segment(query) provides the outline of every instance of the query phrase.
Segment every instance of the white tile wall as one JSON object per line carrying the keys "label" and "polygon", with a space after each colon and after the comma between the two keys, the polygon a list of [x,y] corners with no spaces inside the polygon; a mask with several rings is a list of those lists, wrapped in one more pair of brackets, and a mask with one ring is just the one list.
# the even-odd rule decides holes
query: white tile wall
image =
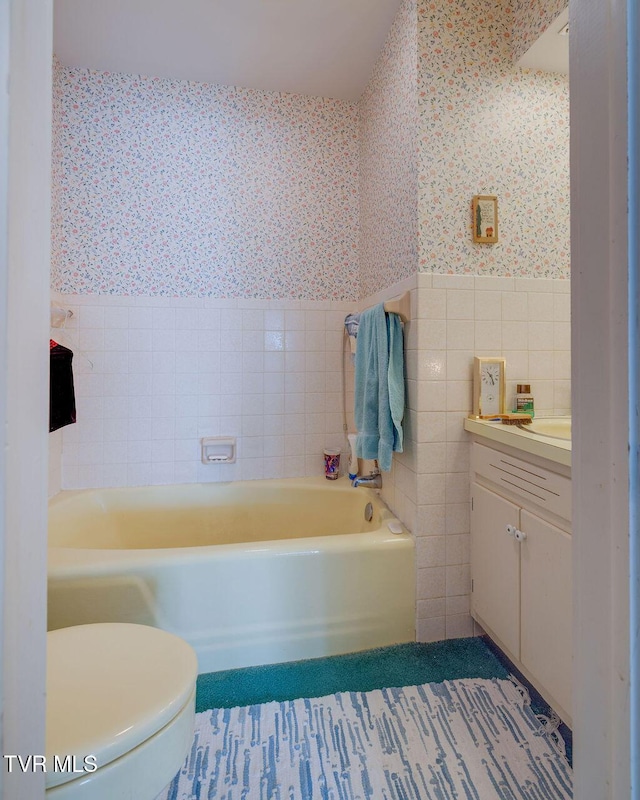
{"label": "white tile wall", "polygon": [[[74,349],[79,423],[62,430],[62,488],[248,479],[321,474],[324,445],[346,446],[342,426],[342,353],[344,316],[355,307],[348,303],[330,303],[76,296],[56,297],[57,302],[74,310],[74,316],[56,338]],[[412,321],[405,326],[407,400],[404,453],[394,455],[392,470],[383,476],[383,498],[417,538],[417,637],[420,642],[469,635],[475,631],[469,613],[469,441],[462,422],[471,409],[473,355],[505,355],[509,398],[518,382],[531,382],[537,413],[570,413],[570,281],[418,274],[358,303],[360,309],[410,290],[412,299]],[[208,435],[237,435],[239,457],[236,465],[205,466],[200,463],[199,438]],[[348,425],[353,430],[353,368],[346,356]]]}
{"label": "white tile wall", "polygon": [[49,456],[48,463],[49,467],[48,474],[48,496],[52,497],[60,491],[62,484],[62,430],[58,430],[49,434]]}
{"label": "white tile wall", "polygon": [[[75,312],[64,330],[54,332],[56,338],[73,349],[78,422],[62,431],[62,488],[77,488],[285,477],[322,474],[322,449],[328,445],[343,446],[341,334],[345,315],[356,303],[212,300],[204,299],[58,295],[55,301]],[[234,465],[201,465],[199,438],[214,435],[237,436],[238,460]],[[353,369],[347,357],[347,410],[353,406]]]}
{"label": "white tile wall", "polygon": [[570,414],[570,282],[566,280],[544,280],[496,277],[418,274],[416,391],[411,402],[411,413],[416,415],[416,524],[413,529],[418,549],[417,636],[419,642],[470,635],[475,631],[469,612],[469,439],[463,428],[463,419],[472,409],[472,364],[474,355],[501,355],[506,358],[508,403],[512,403],[517,382],[531,383],[537,414]]}

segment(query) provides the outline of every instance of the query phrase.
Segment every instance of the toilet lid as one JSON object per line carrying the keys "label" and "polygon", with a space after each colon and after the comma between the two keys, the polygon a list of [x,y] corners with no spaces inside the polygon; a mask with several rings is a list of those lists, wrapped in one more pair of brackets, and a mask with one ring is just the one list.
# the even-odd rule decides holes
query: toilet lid
{"label": "toilet lid", "polygon": [[[53,763],[53,756],[75,756],[79,769],[87,755],[95,755],[98,769],[118,758],[155,734],[175,717],[189,699],[194,688],[197,675],[197,658],[191,646],[177,636],[149,626],[120,623],[97,623],[60,629],[47,633],[47,685],[46,753],[48,765]],[[78,773],[47,771],[47,786],[57,785],[79,777]]]}

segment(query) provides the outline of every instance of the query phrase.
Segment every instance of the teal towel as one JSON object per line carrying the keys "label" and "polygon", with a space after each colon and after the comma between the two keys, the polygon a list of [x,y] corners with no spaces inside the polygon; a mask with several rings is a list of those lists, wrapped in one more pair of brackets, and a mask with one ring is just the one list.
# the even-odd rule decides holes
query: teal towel
{"label": "teal towel", "polygon": [[358,457],[377,460],[381,470],[390,471],[393,451],[402,452],[403,446],[402,420],[404,411],[404,382],[403,331],[398,315],[385,313],[383,303],[361,313],[355,364],[355,422],[358,433],[356,444],[356,453]]}
{"label": "teal towel", "polygon": [[403,435],[402,422],[404,414],[405,402],[404,349],[403,340],[403,328],[398,314],[389,314],[388,318],[389,332],[389,358],[388,383],[390,410],[394,428],[394,438],[393,451],[398,452],[403,452]]}

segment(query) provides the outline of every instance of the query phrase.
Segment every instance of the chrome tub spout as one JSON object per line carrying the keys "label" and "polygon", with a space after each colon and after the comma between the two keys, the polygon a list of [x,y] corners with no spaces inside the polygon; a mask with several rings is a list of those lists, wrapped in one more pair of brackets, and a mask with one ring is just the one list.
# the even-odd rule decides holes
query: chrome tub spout
{"label": "chrome tub spout", "polygon": [[353,478],[352,486],[356,488],[360,486],[365,487],[378,489],[382,489],[382,477],[380,472],[373,470],[369,476]]}

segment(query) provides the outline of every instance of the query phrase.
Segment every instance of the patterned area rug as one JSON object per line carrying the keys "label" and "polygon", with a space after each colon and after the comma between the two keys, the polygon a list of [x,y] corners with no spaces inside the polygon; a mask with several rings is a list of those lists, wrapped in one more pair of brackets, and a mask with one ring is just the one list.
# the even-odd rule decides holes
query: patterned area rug
{"label": "patterned area rug", "polygon": [[360,692],[344,692],[316,699],[303,699],[198,713],[194,742],[183,769],[157,800],[414,800],[493,800],[558,800],[572,797],[572,774],[556,731],[558,720],[537,718],[530,708],[526,689],[512,679],[465,679],[418,686]]}

